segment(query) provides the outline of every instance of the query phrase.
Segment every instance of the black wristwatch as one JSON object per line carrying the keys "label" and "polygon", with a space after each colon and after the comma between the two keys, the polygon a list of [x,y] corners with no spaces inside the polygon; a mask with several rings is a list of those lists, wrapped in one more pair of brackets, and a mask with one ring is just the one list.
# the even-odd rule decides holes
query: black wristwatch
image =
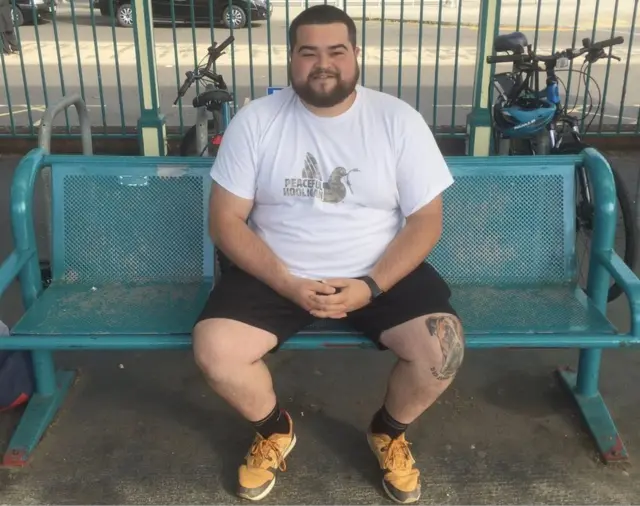
{"label": "black wristwatch", "polygon": [[356,279],[364,281],[368,286],[371,292],[371,300],[375,299],[383,293],[383,292],[374,280],[369,276],[363,276]]}

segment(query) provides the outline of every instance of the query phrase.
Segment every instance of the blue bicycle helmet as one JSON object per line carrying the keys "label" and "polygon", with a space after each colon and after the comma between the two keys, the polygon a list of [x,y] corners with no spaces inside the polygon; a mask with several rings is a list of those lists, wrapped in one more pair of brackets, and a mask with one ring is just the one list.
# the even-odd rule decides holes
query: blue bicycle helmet
{"label": "blue bicycle helmet", "polygon": [[556,113],[556,106],[545,99],[533,98],[521,98],[515,103],[510,105],[506,105],[502,102],[496,103],[493,108],[493,115],[496,126],[505,138],[515,138],[532,137],[538,133],[551,123]]}

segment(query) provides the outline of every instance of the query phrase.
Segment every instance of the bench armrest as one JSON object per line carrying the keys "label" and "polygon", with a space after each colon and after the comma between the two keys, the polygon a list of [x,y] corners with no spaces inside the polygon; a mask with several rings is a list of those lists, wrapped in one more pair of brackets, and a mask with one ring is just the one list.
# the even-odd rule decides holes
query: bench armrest
{"label": "bench armrest", "polygon": [[612,251],[608,254],[600,252],[595,255],[595,259],[600,265],[606,269],[611,276],[624,292],[628,299],[631,319],[630,334],[635,337],[640,337],[640,280],[617,253]]}
{"label": "bench armrest", "polygon": [[18,276],[25,265],[37,252],[33,250],[26,252],[19,252],[14,250],[4,262],[0,266],[0,296],[2,296],[6,290]]}
{"label": "bench armrest", "polygon": [[25,155],[21,160],[14,173],[11,189],[11,208],[10,213],[15,250],[2,265],[0,269],[0,295],[19,273],[20,275],[21,287],[25,308],[30,306],[38,296],[42,289],[41,277],[37,251],[37,246],[33,215],[34,190],[36,181],[41,169],[45,166],[45,151],[40,148],[35,148]]}

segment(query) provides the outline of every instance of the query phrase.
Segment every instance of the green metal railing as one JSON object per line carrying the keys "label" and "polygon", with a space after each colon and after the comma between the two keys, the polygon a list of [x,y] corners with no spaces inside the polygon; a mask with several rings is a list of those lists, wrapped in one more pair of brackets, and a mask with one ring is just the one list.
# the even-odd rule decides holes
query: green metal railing
{"label": "green metal railing", "polygon": [[[153,3],[155,50],[160,108],[171,135],[180,135],[196,120],[191,101],[198,88],[194,86],[178,106],[172,105],[185,73],[203,59],[212,40],[220,42],[232,31],[236,42],[218,62],[217,69],[232,87],[236,107],[265,94],[268,86],[287,86],[287,26],[299,11],[315,3],[331,3],[344,9],[356,20],[361,51],[361,84],[399,96],[421,111],[438,136],[462,136],[472,104],[477,44],[479,0],[368,1],[364,0],[255,0],[255,10],[238,11],[232,0],[216,2],[172,2]],[[127,0],[69,0],[47,14],[43,3],[34,3],[22,14],[26,22],[15,29],[23,51],[18,55],[0,55],[4,93],[0,93],[0,135],[36,137],[39,122],[45,108],[63,96],[78,91],[86,101],[95,136],[136,136],[135,128],[141,112],[133,28],[127,25]],[[544,3],[530,0],[500,0],[500,33],[523,30],[537,51],[548,52],[580,44],[583,37],[599,40],[622,34],[626,43],[614,49],[621,62],[601,60],[589,73],[598,82],[603,104],[597,116],[584,121],[593,134],[640,134],[640,91],[629,85],[640,77],[635,39],[639,0],[551,0]],[[589,93],[597,103],[598,91],[589,79],[586,86],[578,73],[562,77],[578,112],[589,110]],[[78,119],[67,113],[56,120],[56,136],[78,135]],[[225,27],[223,7],[231,11],[241,26]],[[577,71],[580,62],[571,64]],[[263,11],[271,13],[264,20]]]}

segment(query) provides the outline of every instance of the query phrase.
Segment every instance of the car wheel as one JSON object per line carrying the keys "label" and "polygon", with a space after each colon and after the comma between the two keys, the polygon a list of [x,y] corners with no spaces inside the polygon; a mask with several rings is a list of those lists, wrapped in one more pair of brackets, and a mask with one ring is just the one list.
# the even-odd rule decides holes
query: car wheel
{"label": "car wheel", "polygon": [[116,18],[119,26],[129,28],[133,26],[133,13],[132,4],[125,3],[118,6],[116,13]]}
{"label": "car wheel", "polygon": [[226,7],[223,12],[222,16],[223,22],[227,28],[239,29],[245,27],[247,23],[247,16],[245,12],[241,7],[234,5],[230,7]]}
{"label": "car wheel", "polygon": [[15,10],[12,6],[11,13],[13,19],[14,25],[15,26],[22,26],[24,23],[24,15],[20,8],[15,8]]}

